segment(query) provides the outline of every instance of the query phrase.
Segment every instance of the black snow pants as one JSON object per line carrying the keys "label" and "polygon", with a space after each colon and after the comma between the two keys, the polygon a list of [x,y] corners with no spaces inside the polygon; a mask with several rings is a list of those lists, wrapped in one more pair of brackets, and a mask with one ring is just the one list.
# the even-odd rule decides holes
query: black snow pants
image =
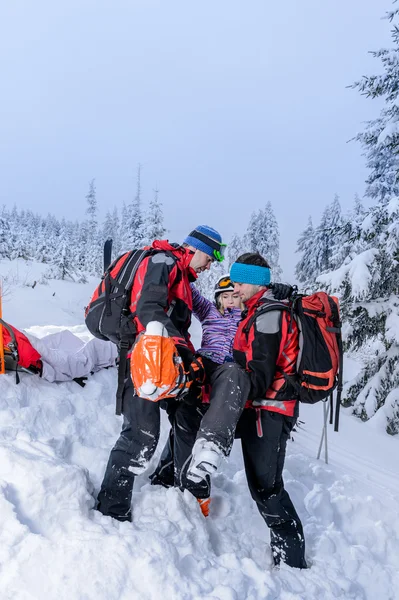
{"label": "black snow pants", "polygon": [[171,426],[168,438],[155,471],[150,476],[151,484],[156,485],[161,485],[165,487],[178,487],[182,490],[187,489],[196,497],[202,499],[208,498],[210,494],[210,479],[208,475],[202,482],[194,482],[186,477],[187,471],[191,458],[191,453],[201,421],[210,404],[202,404],[200,398],[191,395],[183,401],[170,404],[167,410]]}
{"label": "black snow pants", "polygon": [[282,474],[285,460],[286,444],[297,418],[266,410],[249,408],[244,411],[237,426],[236,437],[241,439],[246,476],[251,495],[256,504],[261,515],[270,529],[270,543],[275,564],[283,562],[292,567],[301,568],[306,568],[305,553],[305,543],[302,525],[298,515],[284,486]]}
{"label": "black snow pants", "polygon": [[[135,476],[144,472],[153,456],[159,440],[160,430],[160,409],[165,408],[173,425],[173,430],[179,429],[179,434],[174,437],[174,459],[175,471],[172,484],[189,490],[195,485],[196,497],[207,498],[209,494],[209,478],[200,484],[196,484],[185,478],[193,444],[205,410],[199,400],[200,390],[193,385],[184,401],[167,400],[159,402],[152,402],[135,395],[131,377],[126,378],[123,394],[123,424],[121,433],[110,454],[104,477],[98,497],[97,511],[122,521],[131,519],[131,502]],[[167,468],[164,472],[165,478],[168,473]]]}
{"label": "black snow pants", "polygon": [[230,362],[220,365],[204,357],[203,361],[206,374],[206,381],[211,387],[210,404],[193,403],[194,398],[189,398],[178,405],[176,412],[170,411],[169,416],[172,425],[169,436],[156,469],[151,478],[152,484],[159,484],[168,487],[174,485],[183,489],[188,489],[196,498],[207,498],[210,494],[210,481],[208,476],[204,482],[196,483],[186,477],[187,469],[190,462],[192,448],[197,438],[204,438],[214,442],[226,456],[230,453],[237,424],[246,402],[250,387],[250,382],[247,373],[235,363]]}

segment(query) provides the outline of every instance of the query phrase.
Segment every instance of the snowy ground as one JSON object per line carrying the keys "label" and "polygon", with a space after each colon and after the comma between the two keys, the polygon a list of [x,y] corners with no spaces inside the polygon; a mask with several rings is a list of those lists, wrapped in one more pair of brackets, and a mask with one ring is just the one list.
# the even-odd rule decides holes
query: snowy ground
{"label": "snowy ground", "polygon": [[[399,438],[389,436],[371,422],[362,423],[342,410],[340,433],[329,432],[329,465],[315,459],[322,426],[322,406],[302,407],[301,417],[304,421],[289,444],[284,480],[304,524],[310,570],[299,571],[282,566],[280,570],[273,569],[268,546],[269,533],[247,491],[238,441],[229,460],[215,479],[210,518],[205,519],[191,495],[149,485],[146,474],[137,480],[134,495],[134,523],[118,523],[93,511],[93,494],[98,489],[110,449],[119,432],[120,418],[114,416],[115,368],[95,374],[83,390],[74,383],[52,384],[24,374],[18,387],[12,374],[0,377],[0,600],[291,600],[340,599],[399,600]],[[40,337],[65,326],[85,338],[82,313],[94,286],[52,281],[48,286],[12,288],[4,301],[4,317],[16,326],[27,328]],[[163,439],[168,431],[164,420]]]}

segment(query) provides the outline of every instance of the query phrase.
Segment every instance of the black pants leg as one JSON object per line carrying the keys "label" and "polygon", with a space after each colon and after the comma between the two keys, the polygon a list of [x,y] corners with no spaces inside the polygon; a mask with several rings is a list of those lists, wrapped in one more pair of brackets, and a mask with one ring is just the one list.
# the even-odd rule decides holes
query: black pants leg
{"label": "black pants leg", "polygon": [[174,425],[173,429],[174,433],[174,447],[175,485],[182,490],[186,489],[192,493],[198,499],[209,498],[211,486],[209,476],[200,482],[194,482],[187,478],[187,472],[191,459],[192,450],[196,437],[199,428],[204,416],[208,410],[209,405],[200,403],[193,404],[189,404],[182,402],[175,414]]}
{"label": "black pants leg", "polygon": [[152,484],[168,487],[173,485],[183,490],[187,488],[196,498],[207,498],[210,494],[210,478],[208,477],[203,482],[196,483],[186,477],[188,466],[190,462],[192,450],[201,421],[209,405],[203,404],[192,397],[190,400],[179,402],[173,413],[173,417],[169,414],[172,425],[167,441],[156,469],[150,478]]}
{"label": "black pants leg", "polygon": [[212,370],[208,378],[211,385],[211,392],[209,409],[202,420],[197,438],[204,438],[215,443],[227,457],[229,455],[234,439],[235,430],[247,400],[250,388],[250,381],[248,373],[235,363],[229,362],[218,366]]}
{"label": "black pants leg", "polygon": [[131,501],[135,474],[143,473],[155,451],[159,439],[160,425],[160,409],[159,404],[140,398],[134,394],[131,378],[129,376],[126,381],[123,396],[123,426],[120,436],[110,454],[104,477],[98,497],[98,504],[97,509],[104,514],[122,520],[131,520]]}
{"label": "black pants leg", "polygon": [[157,466],[154,472],[150,476],[151,485],[161,485],[167,488],[175,485],[174,449],[174,419],[176,411],[180,403],[179,401],[175,401],[171,400],[165,401],[165,407],[171,426],[168,438],[166,442]]}
{"label": "black pants leg", "polygon": [[[244,462],[247,480],[252,497],[256,503],[259,511],[271,531],[271,547],[275,564],[279,564],[282,560],[291,567],[306,568],[305,553],[305,543],[302,525],[298,515],[284,486],[282,474],[285,460],[286,444],[296,418],[286,417],[282,414],[264,410],[246,409],[242,415],[237,430],[237,437],[241,437]],[[259,417],[263,435],[260,438],[255,424]]]}
{"label": "black pants leg", "polygon": [[173,426],[171,426],[168,437],[164,447],[156,469],[150,476],[151,485],[161,485],[166,488],[175,486],[174,461],[174,454],[173,450],[174,444],[174,433]]}

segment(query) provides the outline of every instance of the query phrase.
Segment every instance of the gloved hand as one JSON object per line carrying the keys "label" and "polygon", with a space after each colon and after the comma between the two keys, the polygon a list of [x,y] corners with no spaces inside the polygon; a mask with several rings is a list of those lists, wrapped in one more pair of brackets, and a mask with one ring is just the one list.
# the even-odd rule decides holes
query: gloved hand
{"label": "gloved hand", "polygon": [[76,383],[82,387],[85,387],[87,379],[89,379],[86,377],[77,377],[72,380],[76,382]]}
{"label": "gloved hand", "polygon": [[293,293],[294,289],[291,285],[279,283],[273,283],[270,287],[276,300],[284,300],[290,298],[290,297]]}
{"label": "gloved hand", "polygon": [[205,371],[202,359],[200,356],[195,356],[189,368],[188,373],[189,380],[197,384],[202,385],[205,380]]}

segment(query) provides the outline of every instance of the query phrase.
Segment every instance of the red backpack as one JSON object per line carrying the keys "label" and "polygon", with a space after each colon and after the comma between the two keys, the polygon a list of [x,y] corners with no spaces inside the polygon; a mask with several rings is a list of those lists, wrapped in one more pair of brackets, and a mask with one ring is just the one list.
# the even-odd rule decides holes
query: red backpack
{"label": "red backpack", "polygon": [[[133,283],[138,267],[146,257],[161,251],[148,246],[141,249],[129,251],[120,256],[107,268],[88,305],[85,310],[85,323],[90,332],[97,338],[117,344],[120,350],[118,372],[118,385],[116,397],[116,414],[120,415],[122,411],[122,395],[126,373],[127,359],[128,352],[135,341],[137,334],[134,318],[135,314],[130,312],[130,296]],[[173,254],[169,253],[172,258],[176,260]]]}
{"label": "red backpack", "polygon": [[[334,431],[338,431],[339,417],[339,411],[342,389],[343,363],[343,351],[338,299],[322,291],[307,296],[294,293],[289,304],[277,302],[270,302],[258,308],[247,326],[248,330],[259,314],[273,310],[283,310],[289,312],[296,321],[299,332],[299,349],[295,375],[284,375],[298,393],[299,400],[304,403],[313,404],[329,397],[332,405],[333,392],[336,387],[337,393]],[[333,411],[329,413],[331,424]]]}
{"label": "red backpack", "polygon": [[19,383],[18,370],[25,370],[36,374],[40,374],[42,369],[41,356],[32,345],[27,337],[21,332],[0,318],[0,323],[3,328],[3,340],[6,370],[15,370],[16,374],[16,382]]}

